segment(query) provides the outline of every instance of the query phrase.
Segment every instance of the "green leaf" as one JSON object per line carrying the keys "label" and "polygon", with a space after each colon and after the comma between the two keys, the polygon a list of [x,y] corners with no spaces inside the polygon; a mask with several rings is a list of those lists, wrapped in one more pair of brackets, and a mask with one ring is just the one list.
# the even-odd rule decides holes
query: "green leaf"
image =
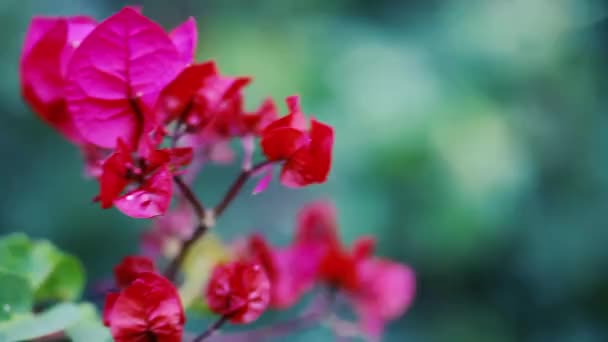
{"label": "green leaf", "polygon": [[20,275],[9,272],[4,270],[0,270],[0,322],[8,319],[15,314],[30,312],[33,304],[33,294],[28,279]]}
{"label": "green leaf", "polygon": [[82,293],[85,283],[84,268],[78,259],[68,254],[61,254],[56,256],[58,259],[52,272],[45,280],[41,286],[36,292],[36,299],[40,301],[47,300],[57,300],[68,301],[77,299]]}
{"label": "green leaf", "polygon": [[81,317],[82,311],[78,305],[70,303],[63,303],[57,305],[41,314],[37,315],[28,315],[0,324],[0,341],[7,342],[12,342],[28,340],[52,334],[63,330],[78,322]]}
{"label": "green leaf", "polygon": [[112,338],[109,329],[102,325],[101,322],[89,321],[84,321],[73,325],[66,330],[67,335],[70,337],[73,342],[99,342],[112,341]]}
{"label": "green leaf", "polygon": [[21,275],[29,280],[30,288],[34,291],[36,300],[40,301],[49,300],[74,300],[80,296],[85,284],[84,270],[80,262],[74,257],[61,251],[47,241],[31,241],[25,234],[12,234],[0,240],[0,268]]}
{"label": "green leaf", "polygon": [[52,251],[48,248],[41,248],[34,254],[34,245],[26,235],[18,233],[19,234],[12,234],[0,240],[0,268],[25,276],[30,282],[32,289],[37,289],[51,272],[54,265],[53,258],[51,258]]}
{"label": "green leaf", "polygon": [[66,334],[70,337],[73,342],[101,342],[112,341],[111,335],[109,329],[102,325],[98,314],[94,305],[88,303],[80,304],[81,316],[81,320],[66,329]]}

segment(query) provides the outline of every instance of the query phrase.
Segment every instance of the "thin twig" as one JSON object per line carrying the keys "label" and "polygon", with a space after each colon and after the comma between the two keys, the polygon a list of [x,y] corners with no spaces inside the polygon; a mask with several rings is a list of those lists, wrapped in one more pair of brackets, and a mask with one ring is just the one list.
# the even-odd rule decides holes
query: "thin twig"
{"label": "thin twig", "polygon": [[179,176],[174,176],[174,181],[178,186],[184,197],[192,206],[199,220],[203,220],[205,216],[205,208],[201,201],[198,198],[191,189],[184,181],[181,176],[177,175]]}
{"label": "thin twig", "polygon": [[202,333],[193,339],[192,342],[200,342],[207,338],[211,336],[217,331],[227,322],[229,317],[228,315],[224,315],[210,326]]}
{"label": "thin twig", "polygon": [[[190,188],[179,176],[175,176],[174,179],[187,200],[191,203],[197,214],[199,224],[192,236],[187,240],[183,242],[175,258],[170,263],[165,272],[165,277],[171,281],[175,280],[179,269],[188,252],[195,242],[205,234],[209,227],[208,221],[214,222],[226,209],[236,197],[248,179],[259,170],[273,162],[270,161],[264,161],[257,164],[248,170],[243,170],[241,173],[229,188],[220,202],[212,211],[206,211],[203,205]],[[210,216],[211,220],[206,220],[206,216]]]}
{"label": "thin twig", "polygon": [[257,164],[248,170],[243,170],[236,179],[225,194],[223,198],[218,205],[214,209],[215,216],[216,218],[220,216],[230,204],[238,194],[248,179],[259,170],[273,162],[267,160]]}
{"label": "thin twig", "polygon": [[336,292],[332,291],[318,298],[318,300],[312,303],[312,308],[306,312],[295,318],[273,324],[269,326],[263,327],[253,330],[221,335],[211,338],[210,341],[219,342],[260,342],[269,340],[270,338],[283,336],[298,330],[305,329],[313,326],[329,315],[336,300]]}
{"label": "thin twig", "polygon": [[167,279],[171,281],[175,281],[176,276],[179,269],[189,250],[199,238],[203,236],[208,229],[208,227],[201,221],[192,235],[189,239],[183,242],[176,256],[172,260],[166,270],[164,274]]}

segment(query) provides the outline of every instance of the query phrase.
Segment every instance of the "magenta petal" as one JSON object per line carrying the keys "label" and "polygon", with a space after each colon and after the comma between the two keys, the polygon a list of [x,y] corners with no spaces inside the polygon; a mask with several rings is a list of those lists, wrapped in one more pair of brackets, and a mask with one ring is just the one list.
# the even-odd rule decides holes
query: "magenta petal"
{"label": "magenta petal", "polygon": [[268,187],[272,180],[273,176],[273,171],[274,169],[272,165],[268,165],[263,168],[258,172],[262,174],[264,174],[263,175],[256,185],[252,193],[254,195],[258,194],[265,191]]}
{"label": "magenta petal", "polygon": [[48,33],[58,22],[62,20],[61,18],[43,17],[34,17],[31,21],[30,25],[26,34],[22,53],[22,57],[28,55],[35,44],[39,42],[42,37]]}
{"label": "magenta petal", "polygon": [[67,17],[68,30],[67,43],[61,57],[61,65],[62,75],[65,75],[67,71],[67,66],[75,50],[88,35],[95,28],[97,24],[95,20],[89,17],[83,16]]}
{"label": "magenta petal", "polygon": [[372,337],[378,338],[382,332],[385,323],[402,315],[412,304],[415,294],[415,274],[408,266],[383,259],[375,258],[363,261],[359,264],[358,271],[361,283],[360,290],[351,297],[363,330]]}
{"label": "magenta petal", "polygon": [[170,34],[170,38],[173,42],[181,56],[184,65],[191,64],[194,60],[198,38],[198,33],[195,19],[191,17],[183,23],[174,29]]}
{"label": "magenta petal", "polygon": [[82,42],[68,63],[65,88],[68,107],[76,125],[85,139],[98,146],[111,148],[115,146],[118,138],[123,138],[134,146],[150,122],[154,121],[146,111],[152,108],[161,90],[177,75],[182,65],[177,49],[161,27],[131,8],[125,8],[98,25]]}
{"label": "magenta petal", "polygon": [[170,205],[172,193],[172,176],[166,167],[151,176],[142,186],[122,196],[114,201],[114,205],[122,212],[126,215],[136,218],[149,218],[162,215],[167,211]]}

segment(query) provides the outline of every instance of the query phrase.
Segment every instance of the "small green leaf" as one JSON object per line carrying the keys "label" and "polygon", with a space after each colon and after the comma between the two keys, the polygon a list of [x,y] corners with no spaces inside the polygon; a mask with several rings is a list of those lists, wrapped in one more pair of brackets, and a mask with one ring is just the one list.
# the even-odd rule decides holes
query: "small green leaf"
{"label": "small green leaf", "polygon": [[32,289],[36,289],[50,273],[52,270],[54,262],[49,249],[47,248],[40,248],[34,255],[34,245],[26,235],[22,234],[12,234],[0,239],[0,268],[25,276],[30,282]]}
{"label": "small green leaf", "polygon": [[7,342],[12,342],[28,340],[52,334],[63,330],[78,322],[81,316],[82,312],[78,305],[70,303],[63,303],[57,305],[41,314],[26,316],[12,320],[0,325],[0,341]]}
{"label": "small green leaf", "polygon": [[80,262],[74,257],[61,251],[48,241],[32,241],[23,234],[12,234],[0,240],[0,268],[21,275],[29,280],[30,288],[34,291],[36,300],[40,301],[51,300],[74,300],[80,296],[85,282],[84,270]]}
{"label": "small green leaf", "polygon": [[40,301],[49,300],[57,300],[68,301],[77,299],[81,294],[85,284],[84,268],[78,259],[70,255],[63,253],[55,256],[58,259],[52,272],[45,280],[41,286],[36,292],[36,300]]}
{"label": "small green leaf", "polygon": [[33,296],[28,279],[20,275],[9,272],[4,270],[0,270],[0,322],[8,319],[15,314],[30,312],[33,304]]}

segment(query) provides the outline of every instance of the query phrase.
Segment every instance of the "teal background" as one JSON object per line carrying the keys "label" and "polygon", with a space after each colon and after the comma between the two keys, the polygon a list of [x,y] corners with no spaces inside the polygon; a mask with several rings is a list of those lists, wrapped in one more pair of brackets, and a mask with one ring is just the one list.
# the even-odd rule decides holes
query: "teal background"
{"label": "teal background", "polygon": [[[365,1],[361,0],[169,1],[132,1],[144,5],[144,13],[169,28],[193,14],[200,27],[199,60],[215,58],[225,74],[253,76],[255,80],[247,94],[248,108],[254,108],[261,99],[271,94],[285,109],[281,99],[295,93],[302,94],[304,109],[336,127],[335,164],[328,183],[293,192],[274,183],[268,192],[251,198],[245,191],[217,225],[217,232],[229,240],[254,229],[265,230],[274,242],[289,240],[299,206],[316,198],[330,198],[338,207],[343,238],[349,242],[363,233],[377,236],[380,255],[411,264],[418,274],[418,299],[407,315],[388,326],[385,341],[533,341],[608,341],[608,117],[607,110],[608,6],[602,1],[576,0]],[[101,210],[91,201],[97,191],[97,183],[83,178],[79,153],[31,112],[20,100],[17,72],[22,39],[32,14],[62,15],[87,14],[101,19],[123,7],[123,1],[5,0],[0,3],[1,32],[0,77],[0,234],[22,231],[36,237],[47,237],[84,260],[91,283],[106,278],[119,258],[137,251],[138,237],[148,223],[123,216],[114,210]],[[206,168],[195,188],[206,203],[215,203],[238,171],[236,166]],[[332,336],[321,328],[300,336],[300,340],[327,339]]]}

